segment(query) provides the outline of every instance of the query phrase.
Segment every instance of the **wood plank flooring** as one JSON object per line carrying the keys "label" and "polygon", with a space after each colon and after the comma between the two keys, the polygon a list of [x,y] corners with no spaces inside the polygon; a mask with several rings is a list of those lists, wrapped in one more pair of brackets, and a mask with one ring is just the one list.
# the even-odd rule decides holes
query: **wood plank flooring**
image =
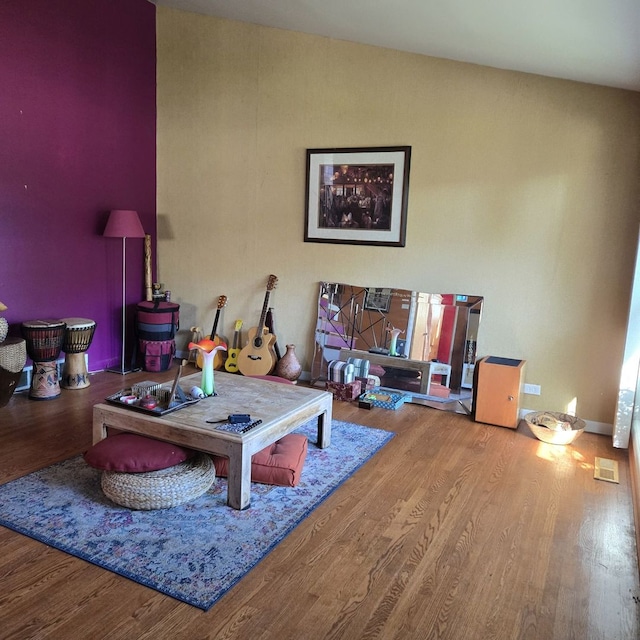
{"label": "wood plank flooring", "polygon": [[[627,452],[613,449],[609,438],[586,433],[568,448],[539,443],[522,422],[517,431],[475,423],[465,416],[408,404],[398,411],[362,410],[350,403],[334,403],[334,418],[390,430],[397,434],[383,450],[349,479],[207,613],[1,527],[0,530],[0,638],[8,639],[249,639],[253,640],[398,639],[506,640],[511,639],[586,639],[630,640],[640,638],[640,591]],[[176,369],[159,374],[143,372],[124,377],[108,372],[92,375],[90,388],[63,392],[59,400],[33,401],[18,393],[0,412],[0,479],[2,483],[84,451],[91,443],[91,406],[123,386],[139,380],[169,380]],[[620,485],[593,480],[594,456],[613,458],[619,462]]]}

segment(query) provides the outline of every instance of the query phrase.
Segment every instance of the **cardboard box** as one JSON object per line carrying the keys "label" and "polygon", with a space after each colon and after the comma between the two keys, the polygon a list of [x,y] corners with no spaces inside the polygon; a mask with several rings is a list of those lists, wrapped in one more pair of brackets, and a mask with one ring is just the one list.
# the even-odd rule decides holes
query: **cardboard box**
{"label": "cardboard box", "polygon": [[355,400],[360,396],[362,388],[360,381],[356,380],[357,381],[346,383],[342,383],[330,381],[327,381],[326,386],[327,391],[330,391],[334,396],[336,400],[345,401],[351,401]]}

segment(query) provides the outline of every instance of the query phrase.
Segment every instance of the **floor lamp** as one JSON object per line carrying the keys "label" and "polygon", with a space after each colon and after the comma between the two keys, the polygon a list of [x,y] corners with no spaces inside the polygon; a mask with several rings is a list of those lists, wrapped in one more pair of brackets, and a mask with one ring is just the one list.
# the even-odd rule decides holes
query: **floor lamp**
{"label": "floor lamp", "polygon": [[128,210],[111,210],[103,236],[105,237],[122,238],[122,331],[121,364],[120,369],[108,369],[108,371],[123,374],[129,373],[133,370],[125,368],[126,313],[126,238],[145,238],[145,233],[136,211]]}

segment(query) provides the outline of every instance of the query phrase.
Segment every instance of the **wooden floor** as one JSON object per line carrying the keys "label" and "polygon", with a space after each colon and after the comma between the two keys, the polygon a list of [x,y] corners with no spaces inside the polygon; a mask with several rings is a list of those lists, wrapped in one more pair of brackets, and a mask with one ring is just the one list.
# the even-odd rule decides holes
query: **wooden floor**
{"label": "wooden floor", "polygon": [[[387,429],[397,434],[385,448],[337,490],[207,613],[6,529],[0,527],[0,638],[7,639],[200,639],[303,640],[345,638],[488,640],[529,639],[629,640],[640,638],[640,591],[626,451],[612,449],[609,438],[586,433],[570,448],[543,444],[534,439],[523,422],[517,431],[474,423],[466,416],[409,404],[397,411],[378,409],[367,411],[347,403],[334,403],[334,418]],[[170,379],[173,373],[153,374],[143,372],[125,377],[111,373],[95,374],[88,390],[64,391],[59,399],[39,403],[17,393],[0,412],[0,483],[84,451],[91,443],[91,406],[132,381]],[[593,464],[595,455],[620,461],[620,485],[593,480]]]}

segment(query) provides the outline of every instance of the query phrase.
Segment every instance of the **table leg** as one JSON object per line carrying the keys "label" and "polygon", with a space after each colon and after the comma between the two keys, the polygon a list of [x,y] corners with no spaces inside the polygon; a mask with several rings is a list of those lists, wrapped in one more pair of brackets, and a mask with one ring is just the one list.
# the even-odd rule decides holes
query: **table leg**
{"label": "table leg", "polygon": [[93,416],[93,430],[92,437],[93,435],[92,443],[95,444],[100,441],[107,437],[107,427],[104,421],[102,414],[98,409],[94,409]]}
{"label": "table leg", "polygon": [[330,446],[331,438],[332,408],[332,404],[330,403],[325,411],[318,415],[318,423],[317,446],[320,448],[326,448]]}
{"label": "table leg", "polygon": [[228,491],[227,504],[234,509],[242,510],[250,507],[251,460],[251,456],[246,452],[249,450],[240,443],[233,445],[229,454],[228,481]]}
{"label": "table leg", "polygon": [[431,371],[430,373],[431,366],[431,362],[426,362],[421,370],[420,389],[420,394],[430,395],[431,377]]}

